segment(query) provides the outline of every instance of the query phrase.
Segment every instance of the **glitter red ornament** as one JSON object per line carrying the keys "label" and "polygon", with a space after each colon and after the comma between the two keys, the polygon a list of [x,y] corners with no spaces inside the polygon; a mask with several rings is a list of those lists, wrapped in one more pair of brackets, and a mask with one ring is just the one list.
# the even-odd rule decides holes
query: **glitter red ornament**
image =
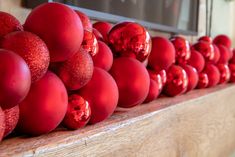
{"label": "glitter red ornament", "polygon": [[75,11],[79,17],[82,23],[84,29],[86,29],[90,31],[92,31],[92,24],[88,16],[82,12],[77,10],[75,10]]}
{"label": "glitter red ornament", "polygon": [[102,35],[105,42],[108,42],[108,34],[111,29],[112,29],[113,25],[107,22],[101,21],[97,21],[99,22],[95,22],[93,25],[93,29],[94,28],[99,31]]}
{"label": "glitter red ornament", "polygon": [[198,83],[199,78],[197,70],[193,67],[189,65],[182,65],[182,67],[185,71],[188,77],[188,84],[186,92],[187,92],[194,89],[197,85]]}
{"label": "glitter red ornament", "polygon": [[229,81],[230,77],[230,72],[229,68],[227,64],[218,64],[217,67],[220,73],[220,79],[219,84],[227,83]]}
{"label": "glitter red ornament", "polygon": [[115,25],[110,31],[108,35],[109,46],[110,46],[114,54],[114,57],[118,57],[122,56],[135,58],[140,61],[142,62],[146,60],[150,53],[152,45],[151,44],[151,39],[149,34],[145,28],[137,23],[131,22],[123,22]]}
{"label": "glitter red ornament", "polygon": [[206,65],[203,71],[205,73],[209,76],[208,77],[209,82],[207,87],[212,87],[218,84],[220,80],[220,73],[218,69],[215,65],[209,63],[207,64]]}
{"label": "glitter red ornament", "polygon": [[235,81],[235,64],[231,63],[229,64],[230,74],[231,72],[230,80],[229,81],[234,83]]}
{"label": "glitter red ornament", "polygon": [[198,74],[199,76],[199,78],[198,83],[196,88],[200,89],[205,88],[207,87],[209,83],[209,79],[207,74],[203,72],[202,72]]}
{"label": "glitter red ornament", "polygon": [[205,59],[205,61],[210,61],[214,60],[214,48],[212,44],[208,42],[202,41],[201,41],[197,42],[197,43],[193,45],[193,49],[194,49],[201,53]]}
{"label": "glitter red ornament", "polygon": [[2,109],[1,108],[0,106],[0,143],[2,140],[4,135],[5,129],[5,115]]}
{"label": "glitter red ornament", "polygon": [[191,50],[191,56],[187,62],[187,64],[191,65],[192,66],[199,72],[201,72],[204,68],[205,64],[205,60],[201,54],[200,52],[199,54],[199,52],[195,50]]}
{"label": "glitter red ornament", "polygon": [[214,38],[213,43],[217,45],[222,45],[228,48],[232,47],[231,46],[231,39],[226,35],[220,34],[222,35],[218,35]]}
{"label": "glitter red ornament", "polygon": [[95,56],[97,53],[99,49],[98,43],[96,38],[94,34],[93,35],[92,31],[86,30],[84,30],[84,35],[81,47],[82,48],[88,52],[91,56]]}
{"label": "glitter red ornament", "polygon": [[219,64],[227,64],[230,58],[231,54],[230,55],[230,50],[226,47],[222,45],[217,45],[218,48],[220,53],[220,57],[218,61]]}

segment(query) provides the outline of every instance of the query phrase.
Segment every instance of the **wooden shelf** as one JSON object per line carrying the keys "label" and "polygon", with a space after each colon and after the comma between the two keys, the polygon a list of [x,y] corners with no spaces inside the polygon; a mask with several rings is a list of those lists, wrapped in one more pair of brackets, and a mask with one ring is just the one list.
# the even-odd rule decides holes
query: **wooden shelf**
{"label": "wooden shelf", "polygon": [[4,140],[0,145],[0,156],[75,156],[86,156],[129,157],[134,156],[173,157],[177,156],[200,157],[224,157],[232,155],[235,150],[235,85],[222,85],[211,89],[195,90],[184,95],[173,98],[161,98],[148,104],[144,104],[131,109],[124,109],[118,108],[114,115],[106,121],[93,125],[88,126],[83,129],[74,131],[67,131],[63,129],[59,129],[49,134],[37,137],[16,137]]}

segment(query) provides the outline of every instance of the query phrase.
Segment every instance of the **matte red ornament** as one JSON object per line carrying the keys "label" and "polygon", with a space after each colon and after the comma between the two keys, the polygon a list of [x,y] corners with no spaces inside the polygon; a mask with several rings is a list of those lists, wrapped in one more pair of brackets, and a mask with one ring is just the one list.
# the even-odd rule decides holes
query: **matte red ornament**
{"label": "matte red ornament", "polygon": [[207,65],[206,63],[205,69],[202,71],[208,75],[209,82],[207,87],[212,87],[218,84],[220,80],[220,73],[218,69],[215,65],[208,63]]}
{"label": "matte red ornament", "polygon": [[199,78],[198,83],[196,88],[200,89],[205,88],[207,87],[209,83],[209,79],[207,74],[203,72],[202,72],[198,74],[199,76]]}
{"label": "matte red ornament", "polygon": [[211,63],[216,64],[217,64],[218,60],[219,61],[221,54],[220,56],[220,51],[218,47],[214,44],[212,44],[214,48],[214,58],[211,62]]}
{"label": "matte red ornament", "polygon": [[31,82],[31,77],[29,68],[25,61],[18,55],[8,50],[0,49],[0,101],[0,106],[5,109],[7,108],[11,108],[15,106],[23,100],[26,96],[27,95],[30,88]]}
{"label": "matte red ornament", "polygon": [[92,31],[98,41],[104,41],[104,39],[102,35],[97,29],[93,28]]}
{"label": "matte red ornament", "polygon": [[168,39],[161,37],[153,37],[152,40],[152,48],[151,52],[149,56],[148,63],[149,67],[150,67],[156,71],[167,70],[175,61],[175,49],[173,45]]}
{"label": "matte red ornament", "polygon": [[194,49],[201,53],[205,59],[205,61],[210,61],[214,60],[214,54],[215,56],[214,51],[214,49],[213,45],[207,42],[203,41],[201,41],[197,42],[197,43],[193,45],[193,49]]}
{"label": "matte red ornament", "polygon": [[226,35],[220,34],[222,35],[218,35],[214,38],[213,43],[217,45],[222,45],[228,48],[232,47],[231,46],[231,39]]}
{"label": "matte red ornament", "polygon": [[112,76],[104,70],[100,68],[99,68],[94,67],[94,72],[92,78],[87,85],[86,85],[78,91],[78,94],[82,96],[90,105],[91,109],[91,118],[89,122],[90,123],[92,124],[97,123],[106,119],[111,116],[115,109],[117,105],[118,101],[118,88],[116,83]]}
{"label": "matte red ornament", "polygon": [[146,103],[150,102],[154,100],[159,96],[160,92],[160,88],[162,88],[159,86],[162,86],[162,81],[159,85],[155,80],[151,79],[150,80],[150,85],[148,94],[144,102],[145,103]]}
{"label": "matte red ornament", "polygon": [[93,29],[94,28],[99,31],[102,35],[105,42],[108,42],[108,34],[111,29],[112,29],[113,25],[107,22],[101,21],[97,21],[99,22],[95,22],[93,25]]}
{"label": "matte red ornament", "polygon": [[0,143],[2,140],[4,135],[5,129],[5,115],[2,109],[1,108],[0,106]]}
{"label": "matte red ornament", "polygon": [[231,72],[230,80],[229,81],[233,83],[235,82],[235,64],[231,63],[229,64],[230,74]]}
{"label": "matte red ornament", "polygon": [[126,57],[121,57],[119,58],[114,60],[112,68],[110,70],[110,74],[112,75],[116,82],[119,90],[119,95],[118,106],[126,108],[128,108],[141,104],[145,100],[147,96],[149,91],[150,81],[149,75],[147,70],[143,64],[137,60],[132,58]]}
{"label": "matte red ornament", "polygon": [[218,64],[217,67],[220,73],[220,79],[219,84],[227,83],[229,81],[230,77],[230,72],[229,68],[227,64]]}
{"label": "matte red ornament", "polygon": [[188,79],[188,84],[186,92],[187,92],[194,89],[194,87],[195,89],[198,83],[199,78],[197,70],[193,67],[189,65],[182,65],[182,67],[185,71],[187,73]]}
{"label": "matte red ornament", "polygon": [[227,64],[230,58],[231,54],[230,55],[230,50],[226,47],[222,45],[217,45],[218,48],[220,53],[220,57],[218,61],[219,64]]}
{"label": "matte red ornament", "polygon": [[109,42],[109,46],[110,46],[114,54],[114,57],[118,57],[122,56],[135,58],[140,61],[142,62],[147,59],[150,53],[152,45],[151,44],[151,39],[149,34],[145,28],[137,23],[133,22],[123,22],[115,25],[110,31],[108,35]]}
{"label": "matte red ornament", "polygon": [[83,39],[83,34],[84,32],[81,20],[76,13],[72,9],[67,6],[60,3],[44,3],[33,9],[27,18],[24,25],[25,30],[32,32],[39,36],[47,45],[50,52],[51,62],[65,61],[76,53],[79,49]]}
{"label": "matte red ornament", "polygon": [[49,71],[43,76],[43,78],[33,84],[32,85],[28,95],[19,105],[20,110],[20,114],[19,121],[17,125],[17,131],[21,132],[26,134],[35,136],[47,133],[53,130],[60,124],[64,117],[67,110],[68,98],[66,89],[64,85],[60,79],[56,75]]}
{"label": "matte red ornament", "polygon": [[212,38],[208,36],[207,37],[206,35],[201,37],[197,40],[200,41],[204,41],[210,43],[212,43]]}
{"label": "matte red ornament", "polygon": [[185,64],[186,62],[190,57],[191,53],[190,49],[190,45],[188,41],[184,38],[179,36],[174,36],[176,37],[172,37],[170,40],[173,44],[175,48],[176,58],[176,60],[175,60],[177,64]]}
{"label": "matte red ornament", "polygon": [[100,41],[98,41],[99,50],[97,54],[94,56],[92,56],[93,62],[94,62],[94,66],[97,67],[101,68],[107,71],[109,71],[113,63],[113,55],[111,50],[104,42]]}
{"label": "matte red ornament", "polygon": [[6,49],[12,50],[14,52],[18,54],[25,60],[29,67],[31,74],[31,78],[32,82],[34,82],[38,80],[44,76],[48,69],[49,64],[50,60],[49,51],[45,43],[37,36],[36,35],[29,32],[23,31],[19,31],[21,32],[14,32],[9,34],[5,36],[2,42],[2,47]]}
{"label": "matte red ornament", "polygon": [[56,71],[57,74],[61,79],[68,90],[75,90],[79,89],[88,83],[92,77],[94,66],[93,67],[93,62],[91,57],[85,50],[81,49],[76,53],[76,54],[66,61],[60,64],[56,65],[57,70]]}
{"label": "matte red ornament", "polygon": [[82,12],[77,10],[75,10],[75,11],[79,17],[82,23],[84,29],[91,31],[92,31],[92,24],[88,16]]}
{"label": "matte red ornament", "polygon": [[77,94],[73,94],[69,96],[68,101],[68,108],[66,114],[62,123],[63,125],[64,126],[69,129],[78,129],[83,127],[87,124],[90,119],[91,115],[91,111],[89,103],[80,96]]}
{"label": "matte red ornament", "polygon": [[3,110],[5,115],[5,126],[4,137],[5,137],[11,133],[15,128],[18,122],[19,118],[19,106],[17,106],[19,105],[15,106],[9,109],[5,109]]}
{"label": "matte red ornament", "polygon": [[93,35],[92,31],[86,30],[84,30],[84,35],[81,47],[82,48],[88,52],[91,56],[95,56],[97,53],[99,49],[98,43],[96,38],[94,34]]}
{"label": "matte red ornament", "polygon": [[199,72],[201,72],[204,68],[205,64],[205,60],[201,54],[202,53],[200,53],[197,51],[192,49],[191,52],[191,56],[187,62],[187,64],[191,65],[193,67]]}
{"label": "matte red ornament", "polygon": [[167,71],[167,81],[164,87],[163,92],[168,96],[175,96],[179,95],[183,93],[187,90],[188,82],[188,77],[184,69],[177,65],[172,65]]}

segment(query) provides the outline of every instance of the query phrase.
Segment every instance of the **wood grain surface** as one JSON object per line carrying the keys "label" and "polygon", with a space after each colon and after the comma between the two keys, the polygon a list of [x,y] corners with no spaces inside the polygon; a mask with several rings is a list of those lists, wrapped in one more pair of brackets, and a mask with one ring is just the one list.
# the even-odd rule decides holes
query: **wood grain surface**
{"label": "wood grain surface", "polygon": [[184,95],[173,98],[169,98],[163,97],[151,103],[141,105],[131,109],[124,109],[118,108],[113,116],[106,121],[93,125],[88,126],[80,130],[72,131],[68,131],[61,128],[49,134],[37,137],[16,137],[4,140],[0,145],[0,156],[86,156],[91,157],[95,156],[110,157],[162,157],[230,157],[235,150],[235,85],[223,85],[215,88],[200,90],[196,90]]}

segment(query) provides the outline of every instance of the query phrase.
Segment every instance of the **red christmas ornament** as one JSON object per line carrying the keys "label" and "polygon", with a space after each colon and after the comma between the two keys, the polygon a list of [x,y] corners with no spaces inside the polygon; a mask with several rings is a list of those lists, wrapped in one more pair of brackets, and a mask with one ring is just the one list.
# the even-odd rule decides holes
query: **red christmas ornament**
{"label": "red christmas ornament", "polygon": [[217,64],[218,60],[219,61],[221,54],[220,56],[220,51],[216,45],[214,44],[212,44],[214,48],[214,58],[211,62],[211,63],[216,64]]}
{"label": "red christmas ornament", "polygon": [[233,49],[232,52],[232,56],[229,62],[230,63],[235,63],[235,49]]}
{"label": "red christmas ornament", "polygon": [[81,49],[76,53],[76,54],[66,61],[58,65],[55,65],[55,67],[59,70],[55,70],[58,72],[56,72],[61,79],[68,90],[75,90],[79,89],[88,83],[92,77],[94,66],[93,67],[93,62],[91,57],[85,50]]}
{"label": "red christmas ornament", "polygon": [[5,126],[4,137],[5,137],[11,133],[15,128],[18,122],[19,118],[19,107],[18,105],[14,107],[9,109],[4,109],[3,111],[5,115]]}
{"label": "red christmas ornament", "polygon": [[63,119],[67,110],[68,98],[66,89],[64,85],[60,79],[53,73],[48,71],[43,78],[31,85],[31,88],[26,98],[21,102],[19,106],[20,110],[20,114],[19,121],[17,125],[17,130],[24,133],[31,135],[39,135],[47,133],[55,129],[60,123]]}
{"label": "red christmas ornament", "polygon": [[228,48],[232,47],[231,46],[231,39],[226,35],[221,34],[221,35],[216,36],[213,41],[214,44],[218,45],[222,45]]}
{"label": "red christmas ornament", "polygon": [[235,82],[235,64],[231,63],[230,62],[229,67],[231,75],[230,76],[230,80],[228,81],[232,82]]}
{"label": "red christmas ornament", "polygon": [[27,18],[24,26],[25,30],[29,31],[34,33],[44,40],[47,45],[49,49],[50,53],[51,62],[65,61],[76,53],[79,49],[83,39],[83,34],[84,30],[80,19],[76,13],[70,8],[60,3],[45,3],[41,5],[32,10],[32,11]]}
{"label": "red christmas ornament", "polygon": [[2,42],[2,47],[6,49],[12,50],[14,52],[18,54],[25,60],[29,67],[31,74],[31,78],[32,82],[34,82],[38,80],[44,76],[47,71],[49,64],[50,60],[49,51],[45,43],[37,36],[29,32],[25,32],[22,31],[18,32],[14,32],[9,34],[5,36]]}
{"label": "red christmas ornament", "polygon": [[97,40],[95,36],[91,31],[85,30],[84,29],[84,34],[83,41],[81,47],[82,48],[88,52],[91,56],[95,56],[97,53],[99,49]]}
{"label": "red christmas ornament", "polygon": [[181,64],[187,63],[186,62],[190,57],[191,54],[189,42],[184,38],[179,36],[174,36],[176,37],[172,37],[170,40],[173,44],[175,48],[176,58],[176,63]]}
{"label": "red christmas ornament", "polygon": [[132,22],[123,22],[115,25],[110,31],[108,35],[109,40],[109,44],[111,48],[113,51],[115,57],[119,57],[122,56],[135,58],[140,61],[142,62],[149,56],[151,49],[151,39],[149,34],[146,29],[142,26],[136,23]]}
{"label": "red christmas ornament", "polygon": [[206,35],[201,37],[197,40],[200,41],[204,41],[210,43],[212,43],[212,38],[208,36],[207,37]]}
{"label": "red christmas ornament", "polygon": [[187,92],[194,89],[197,85],[198,83],[199,78],[197,70],[193,67],[189,65],[182,65],[182,67],[185,71],[187,73],[188,79],[188,84],[186,92]]}
{"label": "red christmas ornament", "polygon": [[91,31],[92,31],[92,24],[88,16],[82,12],[77,10],[75,10],[75,11],[79,17],[82,23],[84,29]]}
{"label": "red christmas ornament", "polygon": [[209,79],[207,74],[203,72],[202,72],[198,74],[199,76],[199,78],[198,83],[196,88],[200,89],[205,88],[207,87],[209,83]]}
{"label": "red christmas ornament", "polygon": [[186,73],[184,69],[179,66],[176,65],[172,65],[167,71],[167,81],[164,87],[163,91],[166,95],[170,96],[174,96],[179,95],[183,93],[187,90],[188,82],[188,78]]}
{"label": "red christmas ornament", "polygon": [[107,71],[109,71],[109,70],[111,67],[113,63],[113,55],[111,50],[104,42],[100,41],[98,41],[99,50],[97,54],[94,56],[92,56],[93,62],[94,62],[94,66],[97,67],[101,68]]}
{"label": "red christmas ornament", "polygon": [[207,87],[212,87],[218,84],[220,80],[220,73],[218,69],[215,65],[208,63],[208,65],[207,63],[203,72],[207,74],[208,76],[209,82]]}
{"label": "red christmas ornament", "polygon": [[104,41],[104,39],[102,35],[97,29],[93,28],[92,31],[98,41]]}
{"label": "red christmas ornament", "polygon": [[175,61],[175,49],[173,45],[168,39],[161,37],[155,37],[153,38],[152,39],[152,49],[149,57],[148,64],[151,68],[158,72],[159,71],[163,70],[167,70]]}
{"label": "red christmas ornament", "polygon": [[2,140],[4,135],[5,129],[5,115],[2,109],[1,108],[0,106],[0,143]]}
{"label": "red christmas ornament", "polygon": [[150,80],[154,80],[157,84],[152,86],[154,86],[155,89],[156,87],[157,86],[159,95],[161,92],[163,88],[163,86],[166,82],[166,74],[165,70],[159,71],[161,72],[156,72],[152,70],[148,69],[147,68],[150,78]]}
{"label": "red christmas ornament", "polygon": [[227,83],[229,81],[230,77],[230,72],[229,68],[227,64],[218,64],[217,67],[220,73],[220,79],[219,84]]}
{"label": "red christmas ornament", "polygon": [[[150,85],[148,94],[144,102],[145,103],[146,103],[150,102],[154,100],[159,96],[160,92],[160,88],[162,88],[159,86],[162,86],[162,81],[159,85],[155,80],[151,79],[150,80]],[[161,78],[160,79],[161,81]]]}
{"label": "red christmas ornament", "polygon": [[207,42],[203,41],[201,41],[197,42],[197,43],[193,45],[193,49],[194,49],[201,53],[205,59],[205,61],[210,61],[214,60],[214,54],[215,56],[214,51],[214,49],[213,45]]}
{"label": "red christmas ornament", "polygon": [[161,70],[159,73],[160,77],[161,75],[161,81],[162,79],[163,87],[166,83],[167,79],[166,70]]}
{"label": "red christmas ornament", "polygon": [[9,33],[16,31],[22,31],[23,29],[23,27],[17,19],[13,16],[7,13],[0,11],[0,29],[1,27],[0,32],[0,39]]}
{"label": "red christmas ornament", "polygon": [[191,50],[191,56],[187,62],[187,64],[191,65],[193,67],[199,72],[201,72],[204,68],[205,64],[205,60],[201,54],[200,52],[199,54],[199,52],[195,50]]}
{"label": "red christmas ornament", "polygon": [[10,108],[14,107],[24,99],[28,93],[31,83],[31,77],[29,68],[25,61],[18,55],[10,51],[2,49],[0,49],[0,78],[0,105],[3,109]]}
{"label": "red christmas ornament", "polygon": [[76,94],[72,94],[74,95],[70,95],[68,101],[68,108],[66,114],[62,123],[63,125],[64,126],[69,129],[78,129],[83,127],[87,124],[90,119],[91,115],[91,111],[89,103],[80,96]]}
{"label": "red christmas ornament", "polygon": [[93,124],[102,121],[111,116],[115,109],[117,105],[118,101],[118,89],[117,85],[111,75],[104,70],[100,68],[94,68],[94,72],[91,81],[86,85],[78,91],[78,94],[82,96],[85,100],[87,100],[90,105],[91,109],[91,118],[89,122]]}
{"label": "red christmas ornament", "polygon": [[93,24],[93,28],[94,28],[99,31],[102,35],[105,42],[108,42],[108,34],[109,32],[112,28],[113,27],[112,24],[108,23],[109,22],[100,21],[98,22],[97,22]]}
{"label": "red christmas ornament", "polygon": [[230,58],[230,54],[231,56],[230,51],[227,47],[226,47],[222,45],[217,45],[218,48],[220,53],[220,57],[218,61],[219,64],[227,64]]}
{"label": "red christmas ornament", "polygon": [[132,58],[126,57],[121,57],[119,58],[114,60],[113,65],[110,71],[111,76],[112,75],[116,82],[119,90],[119,96],[118,105],[121,107],[129,108],[137,105],[142,103],[146,98],[148,94],[149,90],[150,80],[148,72],[144,65],[138,61]]}

